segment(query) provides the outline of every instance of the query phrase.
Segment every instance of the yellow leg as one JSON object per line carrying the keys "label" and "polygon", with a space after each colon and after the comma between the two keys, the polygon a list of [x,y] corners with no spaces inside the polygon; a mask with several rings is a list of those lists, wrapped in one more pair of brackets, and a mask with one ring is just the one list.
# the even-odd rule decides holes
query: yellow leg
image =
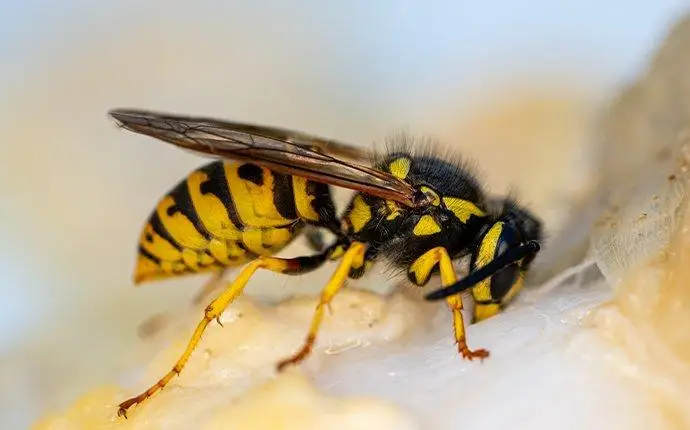
{"label": "yellow leg", "polygon": [[[475,358],[483,359],[489,356],[489,352],[484,349],[470,350],[467,344],[464,322],[462,311],[463,307],[461,295],[457,294],[446,299],[448,305],[453,314],[453,318],[455,338],[458,349],[462,356],[466,359],[472,360]],[[436,248],[439,255],[439,262],[442,285],[445,287],[454,284],[457,280],[456,274],[449,256],[447,252],[444,248]]]}
{"label": "yellow leg", "polygon": [[241,294],[252,275],[260,268],[282,273],[292,269],[291,264],[292,260],[287,260],[270,257],[260,257],[247,265],[232,284],[206,308],[204,317],[197,326],[185,350],[171,370],[152,386],[142,393],[119,404],[118,416],[126,417],[126,413],[129,408],[143,402],[165,387],[174,376],[179,375],[201,338],[209,323],[215,319],[220,325],[220,316],[230,303]]}
{"label": "yellow leg", "polygon": [[[457,280],[456,274],[449,256],[445,248],[441,247],[437,247],[428,251],[417,259],[410,267],[409,271],[412,279],[420,285],[425,284],[431,275],[432,270],[438,263],[443,287],[454,284]],[[473,360],[475,358],[483,359],[489,356],[489,352],[484,349],[470,350],[467,344],[464,321],[462,313],[463,306],[461,295],[457,294],[446,299],[448,305],[453,314],[453,319],[455,339],[458,346],[458,350],[465,359]]]}
{"label": "yellow leg", "polygon": [[302,361],[310,354],[316,340],[317,334],[323,319],[324,312],[324,308],[327,307],[332,299],[342,287],[348,277],[351,266],[362,266],[366,247],[363,243],[353,242],[343,256],[340,265],[331,277],[321,294],[320,300],[316,307],[307,337],[301,349],[296,353],[290,357],[281,361],[277,365],[277,370],[282,371],[286,366],[299,364]]}

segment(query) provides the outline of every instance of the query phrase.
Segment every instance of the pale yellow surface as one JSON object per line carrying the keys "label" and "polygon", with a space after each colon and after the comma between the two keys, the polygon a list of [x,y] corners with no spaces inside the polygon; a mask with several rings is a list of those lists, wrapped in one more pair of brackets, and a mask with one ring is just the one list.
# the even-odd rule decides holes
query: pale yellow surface
{"label": "pale yellow surface", "polygon": [[244,396],[235,400],[227,396],[220,390],[211,388],[204,390],[179,390],[174,394],[162,399],[145,413],[137,414],[135,419],[123,420],[112,416],[113,409],[123,394],[123,390],[112,387],[103,387],[80,399],[62,416],[46,419],[36,425],[34,430],[89,429],[128,429],[135,430],[174,428],[190,428],[210,430],[293,429],[314,429],[411,430],[420,428],[405,414],[387,402],[369,398],[340,398],[326,395],[316,389],[304,375],[296,370],[289,370],[277,377],[248,391]]}
{"label": "pale yellow surface", "polygon": [[401,411],[384,402],[375,399],[361,398],[338,398],[326,396],[314,389],[302,375],[291,371],[276,380],[270,382],[248,393],[233,406],[218,413],[206,428],[210,430],[269,429],[329,429],[333,430],[348,429],[377,430],[383,429],[410,430],[419,428]]}
{"label": "pale yellow surface", "polygon": [[[583,286],[569,281],[531,303],[526,294],[505,314],[467,329],[472,346],[490,348],[493,357],[483,365],[459,361],[443,303],[434,330],[422,325],[422,341],[406,343],[407,330],[416,325],[418,307],[399,297],[390,303],[369,295],[354,311],[337,303],[362,296],[344,294],[334,302],[335,318],[327,318],[316,353],[301,369],[320,389],[316,392],[296,374],[274,379],[272,364],[301,345],[315,300],[303,298],[270,310],[242,298],[224,315],[225,329],[213,326],[184,372],[167,390],[130,414],[130,421],[113,421],[117,403],[147,386],[170,367],[200,316],[200,309],[174,311],[174,327],[143,345],[134,340],[137,325],[149,314],[174,310],[204,281],[197,277],[133,289],[130,280],[136,238],[144,219],[162,193],[204,160],[115,129],[104,113],[115,106],[154,108],[291,127],[368,146],[400,126],[438,137],[452,149],[475,159],[490,189],[498,193],[517,185],[521,198],[546,219],[551,245],[538,261],[538,278],[577,262],[586,248],[587,214],[583,214],[597,169],[588,152],[596,142],[590,127],[595,107],[590,97],[587,73],[558,76],[541,71],[529,79],[514,78],[509,70],[493,81],[475,69],[475,96],[455,84],[466,83],[475,55],[443,81],[389,84],[388,74],[369,82],[369,73],[351,81],[371,55],[323,58],[306,37],[281,45],[282,32],[256,32],[257,17],[213,24],[227,33],[208,32],[210,13],[191,32],[189,16],[203,16],[187,10],[182,21],[167,19],[162,5],[133,7],[143,18],[131,25],[129,16],[106,17],[112,32],[104,38],[93,21],[85,45],[54,53],[61,61],[38,61],[23,85],[16,85],[6,104],[4,184],[11,211],[4,217],[12,265],[23,264],[15,278],[4,283],[12,295],[8,325],[31,344],[14,349],[1,367],[3,403],[25,418],[51,408],[58,416],[43,422],[50,428],[104,427],[195,428],[227,420],[286,418],[261,404],[285,411],[291,401],[305,400],[292,418],[324,424],[324,415],[346,410],[336,421],[359,428],[379,417],[392,426],[418,415],[433,429],[559,428],[565,429],[660,429],[684,412],[686,359],[677,332],[687,327],[683,314],[681,283],[673,281],[661,302],[658,280],[625,280],[623,291],[634,292],[639,282],[646,294],[623,295],[610,319],[599,320],[593,341],[571,342],[581,319],[609,290],[603,282],[592,282],[581,269]],[[648,122],[635,115],[623,119],[609,138],[610,157],[598,170],[609,172],[627,156],[639,153],[630,140],[644,135],[643,147],[680,131],[659,119],[680,110],[690,98],[671,86],[690,73],[675,70],[652,85],[658,90],[631,98]],[[296,292],[316,294],[332,271],[332,265],[307,276],[289,279],[261,272],[248,288],[248,293],[274,297]],[[123,368],[146,372],[118,388],[113,381]],[[379,400],[352,400],[359,392],[395,401],[399,408],[391,409]],[[374,273],[361,284],[382,290],[387,279]],[[292,30],[302,27],[280,14],[275,21]],[[598,372],[602,357],[615,358],[605,372]],[[75,393],[112,381],[75,401]],[[666,58],[686,58],[687,45]],[[448,59],[465,57],[449,44]],[[398,46],[405,57],[412,58],[405,39]],[[305,251],[298,243],[284,254],[297,255]],[[661,304],[651,313],[639,299]],[[685,273],[678,258],[669,273]],[[620,384],[621,369],[635,378]],[[649,333],[658,326],[666,330],[661,337]],[[368,357],[367,352],[379,348],[379,355]],[[308,46],[301,54],[289,48]]]}
{"label": "pale yellow surface", "polygon": [[[68,428],[116,428],[147,429],[170,428],[214,428],[250,429],[257,428],[286,429],[290,428],[311,429],[398,429],[415,428],[407,414],[383,401],[354,398],[340,398],[321,394],[298,369],[276,375],[274,366],[277,361],[289,355],[301,345],[316,302],[314,298],[294,298],[274,307],[256,305],[250,299],[240,298],[222,316],[223,327],[213,324],[180,376],[161,392],[137,408],[130,410],[127,420],[116,418],[117,404],[154,381],[170,368],[185,345],[195,321],[202,313],[203,305],[179,315],[179,319],[159,333],[159,337],[172,339],[172,345],[156,356],[144,374],[130,390],[104,387],[83,396],[65,412],[53,419],[47,418],[37,428],[45,430]],[[314,354],[302,365],[307,369],[317,370],[330,355],[356,348],[398,340],[404,337],[420,318],[418,305],[398,294],[388,299],[364,291],[346,290],[335,298],[331,307],[334,318],[326,317]],[[181,330],[183,323],[188,329]]]}

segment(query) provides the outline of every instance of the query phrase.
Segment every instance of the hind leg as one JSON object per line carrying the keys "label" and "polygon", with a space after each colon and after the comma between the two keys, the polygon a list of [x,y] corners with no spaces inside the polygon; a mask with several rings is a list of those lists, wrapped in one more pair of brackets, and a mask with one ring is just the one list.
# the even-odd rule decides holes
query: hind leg
{"label": "hind leg", "polygon": [[260,257],[246,265],[237,277],[205,310],[204,316],[197,326],[185,350],[170,371],[146,390],[140,394],[123,402],[119,406],[118,415],[126,417],[127,410],[133,406],[140,404],[165,387],[175,376],[180,374],[200,340],[209,323],[216,319],[220,325],[220,316],[230,303],[241,294],[253,274],[259,269],[265,269],[282,274],[297,275],[309,272],[321,266],[327,259],[331,252],[331,247],[318,255],[287,259],[272,257]]}

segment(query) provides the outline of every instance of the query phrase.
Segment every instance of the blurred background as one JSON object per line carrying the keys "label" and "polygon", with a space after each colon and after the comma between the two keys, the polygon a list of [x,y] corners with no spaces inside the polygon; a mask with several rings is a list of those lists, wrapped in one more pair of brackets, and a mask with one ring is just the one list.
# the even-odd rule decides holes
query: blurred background
{"label": "blurred background", "polygon": [[[205,160],[155,141],[117,129],[105,114],[113,107],[136,107],[275,125],[369,146],[399,129],[432,136],[475,159],[490,190],[500,194],[512,188],[543,217],[555,235],[569,211],[588,190],[593,176],[596,116],[620,87],[636,76],[667,29],[690,5],[687,1],[524,1],[462,2],[440,1],[319,2],[307,0],[288,2],[133,2],[99,3],[73,0],[56,5],[45,0],[0,2],[0,192],[0,287],[3,299],[0,321],[0,428],[23,428],[46,410],[63,407],[92,386],[113,380],[121,368],[123,352],[138,347],[136,328],[147,316],[183,305],[204,280],[201,276],[133,288],[131,278],[139,229],[161,195]],[[247,292],[267,296],[313,291],[321,285],[315,280],[305,289],[299,279],[282,280],[264,288],[271,275],[261,274]]]}

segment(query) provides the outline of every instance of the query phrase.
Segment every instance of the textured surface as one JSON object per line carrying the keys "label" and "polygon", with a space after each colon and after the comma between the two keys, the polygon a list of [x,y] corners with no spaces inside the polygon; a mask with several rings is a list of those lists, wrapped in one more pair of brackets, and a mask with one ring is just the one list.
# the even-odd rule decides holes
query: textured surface
{"label": "textured surface", "polygon": [[608,146],[603,153],[605,183],[612,192],[608,197],[608,208],[597,224],[592,236],[593,254],[609,283],[617,290],[614,300],[593,315],[593,321],[598,333],[615,346],[607,357],[612,369],[619,370],[638,386],[638,391],[645,394],[648,407],[656,407],[669,420],[670,428],[686,428],[690,427],[690,311],[690,289],[688,285],[690,261],[690,200],[687,192],[690,182],[690,65],[686,53],[690,46],[690,18],[685,18],[671,33],[668,40],[654,59],[644,79],[624,93],[607,118],[604,136]]}
{"label": "textured surface", "polygon": [[[0,151],[2,202],[0,287],[6,304],[0,318],[0,402],[4,405],[0,428],[23,428],[44,411],[63,411],[91,387],[118,382],[117,400],[150,381],[139,374],[162,344],[136,342],[136,326],[151,313],[179,310],[203,280],[195,278],[133,289],[130,278],[135,241],[144,219],[163,192],[204,160],[151,142],[127,137],[104,116],[114,106],[148,107],[287,126],[368,145],[399,127],[436,136],[456,150],[475,158],[494,192],[516,185],[521,197],[548,220],[554,245],[543,255],[539,283],[578,261],[584,253],[588,226],[577,206],[592,192],[592,173],[600,170],[590,160],[593,99],[607,98],[623,78],[633,75],[671,17],[686,1],[631,2],[616,0],[605,4],[575,0],[560,2],[504,3],[501,15],[493,3],[426,3],[369,2],[365,6],[308,0],[287,4],[263,1],[242,4],[143,2],[68,2],[60,8],[24,7],[24,3],[3,2],[0,50],[5,60],[0,71],[3,94]],[[565,361],[560,353],[549,354],[535,336],[519,355],[520,335],[539,331],[545,319],[524,309],[471,329],[472,345],[495,347],[494,364],[468,365],[458,361],[450,339],[449,318],[441,305],[424,310],[442,320],[434,330],[423,325],[420,342],[400,339],[389,344],[349,350],[322,362],[324,368],[338,365],[352,380],[344,381],[329,370],[322,377],[307,366],[304,370],[324,395],[409,397],[421,407],[402,411],[406,416],[434,417],[433,404],[450,405],[440,414],[464,414],[461,420],[499,420],[505,408],[511,420],[555,422],[557,415],[597,418],[598,405],[617,413],[619,404],[648,412],[644,405],[616,395],[621,387],[608,379],[556,372]],[[284,279],[261,273],[247,291],[262,298],[318,291],[331,267],[307,277]],[[170,338],[185,338],[194,324],[184,317]],[[557,328],[562,329],[557,292],[548,302]],[[395,372],[365,360],[370,352],[384,364],[395,354]],[[358,284],[383,290],[387,279],[371,276]],[[356,357],[374,379],[356,378]],[[603,388],[611,397],[588,400],[591,390]],[[639,385],[625,386],[622,396],[641,391]],[[500,354],[503,345],[522,362]],[[305,249],[296,246],[285,253],[294,256]],[[492,336],[495,327],[503,327],[500,338]],[[423,385],[430,374],[436,387]],[[225,330],[230,345],[235,334]],[[91,404],[99,409],[105,398]]]}
{"label": "textured surface", "polygon": [[[301,370],[320,391],[316,390],[295,372],[261,385],[272,373],[271,362],[297,345],[313,304],[309,299],[285,302],[272,311],[259,310],[246,298],[224,316],[229,324],[208,336],[190,368],[172,387],[131,415],[129,422],[116,424],[136,428],[184,428],[189,421],[211,426],[263,424],[274,425],[278,421],[309,428],[332,424],[320,414],[342,414],[338,424],[348,423],[365,428],[357,419],[380,428],[414,428],[448,429],[467,426],[474,429],[513,428],[610,429],[687,428],[690,378],[688,339],[690,292],[686,285],[690,227],[684,190],[687,178],[684,138],[683,81],[668,77],[689,76],[676,46],[690,46],[686,30],[679,29],[643,81],[618,101],[606,120],[601,188],[610,191],[610,199],[592,202],[610,209],[599,221],[593,235],[594,259],[601,266],[605,279],[591,261],[569,269],[559,277],[527,292],[505,313],[468,329],[469,345],[488,348],[493,354],[484,364],[461,361],[452,343],[448,313],[397,294],[385,300],[368,293],[350,292],[336,299],[334,315],[324,333],[322,348]],[[122,389],[89,394],[67,414],[45,428],[75,427],[86,420],[112,425],[113,401],[122,397]],[[140,387],[166,367],[186,337],[180,327],[191,325],[197,309],[166,330],[161,339],[176,339],[171,348],[162,352],[143,375],[127,381],[127,387]],[[278,412],[271,416],[255,404],[272,404]],[[232,399],[251,386],[256,386],[229,409]],[[379,400],[356,400],[365,395]],[[649,127],[631,133],[630,127]],[[628,150],[630,140],[641,139]],[[285,316],[289,326],[279,325]],[[239,311],[247,316],[233,319]],[[649,162],[654,153],[660,160]],[[671,91],[666,85],[680,85]]]}
{"label": "textured surface", "polygon": [[676,25],[670,33],[667,41],[654,56],[641,81],[627,88],[602,120],[601,137],[599,195],[607,211],[598,219],[594,234],[593,248],[602,270],[611,284],[616,285],[620,282],[626,269],[655,255],[668,244],[677,227],[678,211],[687,191],[686,177],[690,164],[690,62],[686,53],[690,44],[690,21],[686,19]]}
{"label": "textured surface", "polygon": [[[298,371],[287,372],[274,379],[276,362],[290,354],[304,338],[304,328],[308,323],[315,303],[313,299],[291,299],[276,307],[257,306],[247,299],[240,299],[221,318],[223,328],[215,324],[210,328],[185,370],[168,388],[141,407],[130,411],[128,420],[116,419],[117,404],[132,392],[108,387],[88,395],[76,403],[66,415],[39,428],[121,428],[144,429],[167,428],[243,429],[260,428],[360,428],[365,429],[414,428],[412,419],[396,409],[389,402],[357,396],[340,398],[319,391]],[[332,311],[339,318],[329,318],[324,325],[319,348],[302,370],[317,373],[329,356],[344,351],[401,339],[408,335],[419,318],[419,307],[399,295],[385,301],[369,292],[348,291],[332,304]],[[161,350],[142,375],[132,374],[127,384],[134,390],[142,389],[168,370],[185,344],[189,331],[203,311],[202,306],[179,313],[175,324],[170,325],[149,342],[148,353],[171,341],[170,346]]]}

